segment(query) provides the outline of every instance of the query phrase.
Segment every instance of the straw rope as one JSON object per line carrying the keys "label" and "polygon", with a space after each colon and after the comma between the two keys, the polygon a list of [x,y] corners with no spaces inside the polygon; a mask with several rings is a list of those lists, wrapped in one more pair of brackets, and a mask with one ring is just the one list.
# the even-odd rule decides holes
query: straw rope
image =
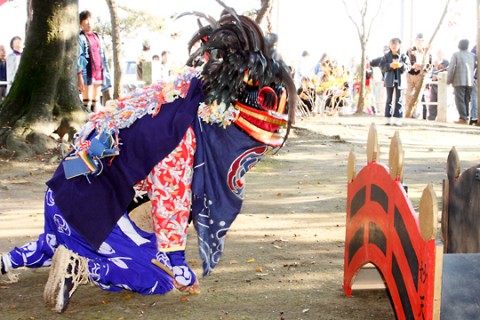
{"label": "straw rope", "polygon": [[69,296],[70,298],[79,285],[88,283],[88,267],[86,259],[73,252],[61,245],[56,250],[53,258],[48,280],[44,292],[44,300],[46,304],[51,307],[57,307],[57,300],[60,292],[64,284],[64,279],[68,278],[72,279],[73,286],[69,292]]}

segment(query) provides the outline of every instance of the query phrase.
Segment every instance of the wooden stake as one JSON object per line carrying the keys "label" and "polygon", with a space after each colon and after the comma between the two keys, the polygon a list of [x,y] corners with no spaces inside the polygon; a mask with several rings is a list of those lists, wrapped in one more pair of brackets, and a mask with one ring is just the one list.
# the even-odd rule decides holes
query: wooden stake
{"label": "wooden stake", "polygon": [[165,272],[173,279],[174,279],[174,275],[172,270],[171,270],[166,266],[161,263],[157,260],[156,259],[152,259],[151,262],[153,264],[161,269]]}

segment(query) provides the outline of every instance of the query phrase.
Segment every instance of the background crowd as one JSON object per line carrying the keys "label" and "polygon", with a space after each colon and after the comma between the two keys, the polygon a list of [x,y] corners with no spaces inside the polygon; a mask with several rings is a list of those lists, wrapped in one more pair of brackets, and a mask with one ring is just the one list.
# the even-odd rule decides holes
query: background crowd
{"label": "background crowd", "polygon": [[[444,48],[451,52],[454,48],[429,47],[422,32],[415,36],[414,45],[405,47],[400,38],[392,38],[377,57],[366,59],[365,90],[366,90],[364,111],[370,114],[386,116],[386,125],[402,125],[402,117],[435,121],[438,114],[438,81],[440,72],[444,72],[447,80],[449,96],[454,102],[458,115],[456,123],[476,125],[478,121],[476,45],[470,51],[469,42],[466,38],[459,41],[456,52],[449,59],[445,57]],[[360,87],[361,77],[360,65],[353,58],[349,64],[341,63],[326,52],[316,61],[311,58],[308,52],[304,51],[292,69],[301,102],[300,112],[307,114],[333,114],[340,112],[346,114],[356,112]],[[417,100],[415,94],[419,87],[420,92]]]}

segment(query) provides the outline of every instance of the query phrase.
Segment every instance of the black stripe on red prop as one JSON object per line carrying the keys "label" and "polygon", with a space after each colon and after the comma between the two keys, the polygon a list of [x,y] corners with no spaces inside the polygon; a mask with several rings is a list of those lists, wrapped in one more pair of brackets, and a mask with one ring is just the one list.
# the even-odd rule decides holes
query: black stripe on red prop
{"label": "black stripe on red prop", "polygon": [[386,215],[388,212],[388,197],[384,190],[383,190],[378,186],[372,183],[371,188],[371,201],[376,202],[382,207]]}
{"label": "black stripe on red prop", "polygon": [[392,260],[392,273],[394,277],[397,287],[405,316],[406,319],[416,319],[413,315],[412,307],[409,299],[407,290],[405,284],[403,280],[402,273],[399,266],[397,261],[395,255],[393,255]]}
{"label": "black stripe on red prop", "polygon": [[351,203],[351,214],[350,218],[354,218],[353,217],[364,205],[366,200],[365,195],[366,197],[366,187],[365,187],[361,189],[354,195],[354,196]]}
{"label": "black stripe on red prop", "polygon": [[352,258],[359,249],[363,247],[364,241],[364,227],[362,226],[361,225],[353,237],[349,244],[349,260],[350,262]]}
{"label": "black stripe on red prop", "polygon": [[397,208],[395,206],[395,218],[394,222],[395,228],[400,240],[404,252],[408,262],[409,268],[413,278],[416,290],[418,291],[418,260],[416,256],[414,248],[410,238],[409,237],[408,232],[400,214]]}
{"label": "black stripe on red prop", "polygon": [[382,230],[381,229],[375,222],[370,222],[369,225],[369,229],[368,242],[375,245],[381,250],[384,255],[386,255],[387,246],[387,242],[386,237]]}

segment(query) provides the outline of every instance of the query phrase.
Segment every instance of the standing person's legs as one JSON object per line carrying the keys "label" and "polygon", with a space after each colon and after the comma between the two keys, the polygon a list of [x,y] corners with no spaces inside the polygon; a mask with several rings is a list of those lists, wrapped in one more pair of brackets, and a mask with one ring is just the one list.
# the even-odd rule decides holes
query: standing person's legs
{"label": "standing person's legs", "polygon": [[82,99],[84,108],[89,112],[91,112],[93,111],[92,106],[92,97],[93,85],[85,85],[84,89],[82,92]]}
{"label": "standing person's legs", "polygon": [[91,108],[93,112],[96,112],[100,110],[101,108],[100,98],[101,96],[101,89],[102,85],[101,81],[95,81],[92,87],[91,102],[92,106]]}
{"label": "standing person's legs", "polygon": [[478,121],[478,93],[477,82],[475,79],[473,86],[472,85],[471,90],[470,115],[470,124],[476,124]]}
{"label": "standing person's legs", "polygon": [[403,96],[404,90],[402,90],[397,87],[395,87],[395,105],[393,114],[394,120],[394,124],[399,126],[402,125],[403,111]]}
{"label": "standing person's legs", "polygon": [[466,88],[465,86],[456,86],[455,88],[454,86],[455,101],[455,105],[456,105],[459,116],[459,122],[466,123],[468,123],[468,114],[467,110],[468,107],[465,102]]}
{"label": "standing person's legs", "polygon": [[465,102],[465,107],[467,114],[468,118],[470,115],[470,109],[471,97],[472,87],[470,86],[466,86],[465,89],[465,97],[464,104]]}
{"label": "standing person's legs", "polygon": [[393,98],[393,93],[394,87],[386,87],[386,96],[387,94],[386,100],[384,116],[387,118],[387,125],[391,124],[391,118],[393,114],[393,106],[392,102]]}
{"label": "standing person's legs", "polygon": [[82,92],[83,106],[90,112],[94,112],[98,111],[99,107],[96,107],[100,105],[99,103],[98,103],[100,98],[101,92],[101,86],[103,85],[96,83],[90,85],[86,85],[84,90]]}
{"label": "standing person's legs", "polygon": [[428,114],[427,110],[427,106],[426,101],[425,94],[422,93],[421,100],[423,109],[422,107],[422,119],[425,120],[427,119],[427,114]]}
{"label": "standing person's legs", "polygon": [[437,116],[438,112],[438,86],[435,84],[431,84],[430,89],[430,102],[435,104],[429,104],[428,107],[428,120],[435,120]]}

